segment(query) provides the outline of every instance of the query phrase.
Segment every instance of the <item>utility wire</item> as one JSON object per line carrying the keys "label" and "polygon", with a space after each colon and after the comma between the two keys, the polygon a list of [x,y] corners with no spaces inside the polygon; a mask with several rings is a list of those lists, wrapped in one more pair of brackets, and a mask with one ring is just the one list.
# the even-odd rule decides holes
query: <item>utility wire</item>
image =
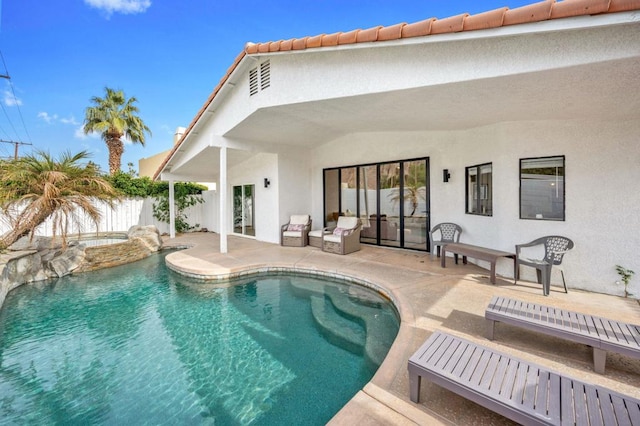
{"label": "utility wire", "polygon": [[[20,107],[20,103],[15,93],[15,90],[9,74],[3,54],[0,49],[0,57],[2,61],[5,71],[5,75],[0,75],[1,78],[6,78],[9,83],[10,88],[13,96],[14,103],[18,111],[20,119],[22,123],[29,144],[33,144],[29,133],[22,113]],[[15,132],[15,127],[14,127],[12,123],[12,126]],[[8,119],[8,117],[5,110],[5,116],[6,114]],[[4,111],[4,105],[3,108]]]}

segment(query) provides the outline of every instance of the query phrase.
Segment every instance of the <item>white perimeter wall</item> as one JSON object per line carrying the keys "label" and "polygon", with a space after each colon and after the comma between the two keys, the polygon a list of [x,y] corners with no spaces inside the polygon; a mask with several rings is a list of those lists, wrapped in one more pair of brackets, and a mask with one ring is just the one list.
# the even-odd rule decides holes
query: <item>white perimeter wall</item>
{"label": "white perimeter wall", "polygon": [[[153,218],[153,198],[130,198],[117,203],[112,210],[106,203],[99,202],[98,206],[102,213],[102,218],[97,227],[86,215],[78,214],[78,226],[72,225],[69,234],[80,233],[105,232],[127,232],[131,226],[140,225],[155,225],[161,233],[169,233],[169,225]],[[210,231],[217,231],[217,203],[215,191],[205,191],[202,195],[205,203],[195,205],[186,210],[187,222],[194,227],[197,223],[199,229],[206,228]],[[36,230],[36,235],[47,236],[53,235],[53,229],[51,221],[47,221]],[[6,217],[2,217],[0,224],[0,235],[10,230],[10,223]]]}
{"label": "white perimeter wall", "polygon": [[[430,158],[431,200],[431,225],[446,221],[459,223],[464,231],[460,241],[513,252],[515,244],[528,242],[541,236],[558,234],[571,238],[576,245],[563,262],[570,287],[605,293],[622,294],[623,286],[614,284],[620,279],[615,270],[615,264],[640,272],[640,193],[635,185],[640,181],[640,150],[636,144],[640,135],[640,122],[625,122],[546,121],[542,122],[510,122],[461,131],[442,132],[378,133],[361,133],[345,136],[315,149],[309,157],[313,159],[312,172],[312,200],[314,229],[322,224],[323,209],[322,168],[424,157]],[[523,158],[552,156],[564,155],[566,163],[566,220],[562,222],[519,220],[519,160]],[[489,162],[493,164],[493,217],[486,217],[465,214],[465,167]],[[498,263],[498,273],[512,278],[512,263],[505,260]],[[442,183],[443,168],[450,169],[451,181]],[[632,280],[631,293],[640,293],[640,286]],[[551,278],[554,283],[562,282],[557,270]],[[526,275],[523,267],[523,278],[534,280],[533,271]]]}

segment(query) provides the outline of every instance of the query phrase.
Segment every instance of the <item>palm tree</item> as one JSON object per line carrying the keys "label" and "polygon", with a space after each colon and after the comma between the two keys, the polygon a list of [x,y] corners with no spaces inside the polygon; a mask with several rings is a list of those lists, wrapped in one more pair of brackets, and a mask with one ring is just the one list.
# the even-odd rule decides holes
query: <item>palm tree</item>
{"label": "palm tree", "polygon": [[120,171],[121,165],[121,158],[124,151],[123,136],[134,143],[139,143],[144,146],[145,142],[145,131],[151,135],[151,131],[144,123],[137,114],[140,110],[134,104],[138,100],[134,97],[127,99],[123,91],[105,87],[105,98],[95,97],[90,100],[95,105],[86,108],[85,112],[84,129],[85,134],[96,132],[100,133],[109,150],[109,168],[111,176]]}
{"label": "palm tree", "polygon": [[116,190],[100,175],[99,169],[94,163],[78,164],[90,155],[85,150],[73,155],[68,152],[63,153],[57,161],[47,152],[39,151],[34,155],[29,155],[16,160],[0,163],[0,209],[9,219],[13,229],[0,237],[0,246],[8,247],[24,235],[33,234],[36,228],[49,218],[52,218],[54,236],[59,232],[62,237],[66,237],[70,222],[75,222],[79,220],[77,212],[82,210],[95,224],[99,222],[101,215],[94,203],[97,200],[105,201],[110,207],[118,197]]}
{"label": "palm tree", "polygon": [[[406,203],[410,203],[412,207],[412,210],[409,216],[413,216],[414,215],[421,200],[426,200],[426,163],[419,161],[409,163],[404,178],[404,191],[403,198]],[[389,195],[390,200],[395,204],[399,203],[401,199],[399,188],[394,188]]]}

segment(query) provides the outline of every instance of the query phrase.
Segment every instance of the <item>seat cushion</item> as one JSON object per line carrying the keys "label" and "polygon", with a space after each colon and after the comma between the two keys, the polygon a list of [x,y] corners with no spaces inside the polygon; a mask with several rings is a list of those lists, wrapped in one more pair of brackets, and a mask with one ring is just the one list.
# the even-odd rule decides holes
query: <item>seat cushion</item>
{"label": "seat cushion", "polygon": [[309,215],[291,215],[289,224],[292,225],[306,225],[309,221]]}
{"label": "seat cushion", "polygon": [[321,230],[312,230],[314,231],[310,231],[308,234],[309,237],[314,237],[321,238],[323,233],[323,231]]}
{"label": "seat cushion", "polygon": [[302,232],[298,231],[284,231],[282,235],[285,237],[292,237],[301,238],[302,236]]}
{"label": "seat cushion", "polygon": [[338,218],[337,227],[337,228],[348,229],[355,229],[358,224],[358,218],[356,217],[350,217],[342,216]]}
{"label": "seat cushion", "polygon": [[325,234],[324,237],[324,241],[327,241],[335,243],[339,243],[341,242],[341,238],[339,235],[329,234]]}

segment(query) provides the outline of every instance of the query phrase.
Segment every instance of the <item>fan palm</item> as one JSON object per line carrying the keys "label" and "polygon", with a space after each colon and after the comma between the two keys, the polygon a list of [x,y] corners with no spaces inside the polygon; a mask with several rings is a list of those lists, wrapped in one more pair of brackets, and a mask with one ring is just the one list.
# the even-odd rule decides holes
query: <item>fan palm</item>
{"label": "fan palm", "polygon": [[96,96],[90,100],[94,105],[85,109],[84,134],[95,133],[100,133],[108,148],[109,154],[109,166],[110,174],[113,175],[120,171],[121,165],[121,158],[124,151],[124,144],[121,138],[125,137],[133,143],[139,143],[144,146],[145,142],[145,132],[151,134],[150,130],[138,115],[139,109],[134,105],[138,100],[134,97],[127,99],[122,90],[116,90],[106,87],[104,99]]}
{"label": "fan palm", "polygon": [[57,161],[47,152],[39,151],[35,154],[0,164],[0,209],[9,219],[13,229],[1,236],[0,245],[8,247],[24,235],[33,234],[36,228],[51,217],[54,237],[59,233],[64,238],[71,222],[78,223],[79,219],[78,212],[83,212],[97,225],[101,216],[100,212],[94,204],[96,200],[106,201],[111,207],[118,196],[116,191],[99,173],[99,169],[94,163],[79,164],[90,155],[85,151],[73,155],[69,152],[63,153]]}

